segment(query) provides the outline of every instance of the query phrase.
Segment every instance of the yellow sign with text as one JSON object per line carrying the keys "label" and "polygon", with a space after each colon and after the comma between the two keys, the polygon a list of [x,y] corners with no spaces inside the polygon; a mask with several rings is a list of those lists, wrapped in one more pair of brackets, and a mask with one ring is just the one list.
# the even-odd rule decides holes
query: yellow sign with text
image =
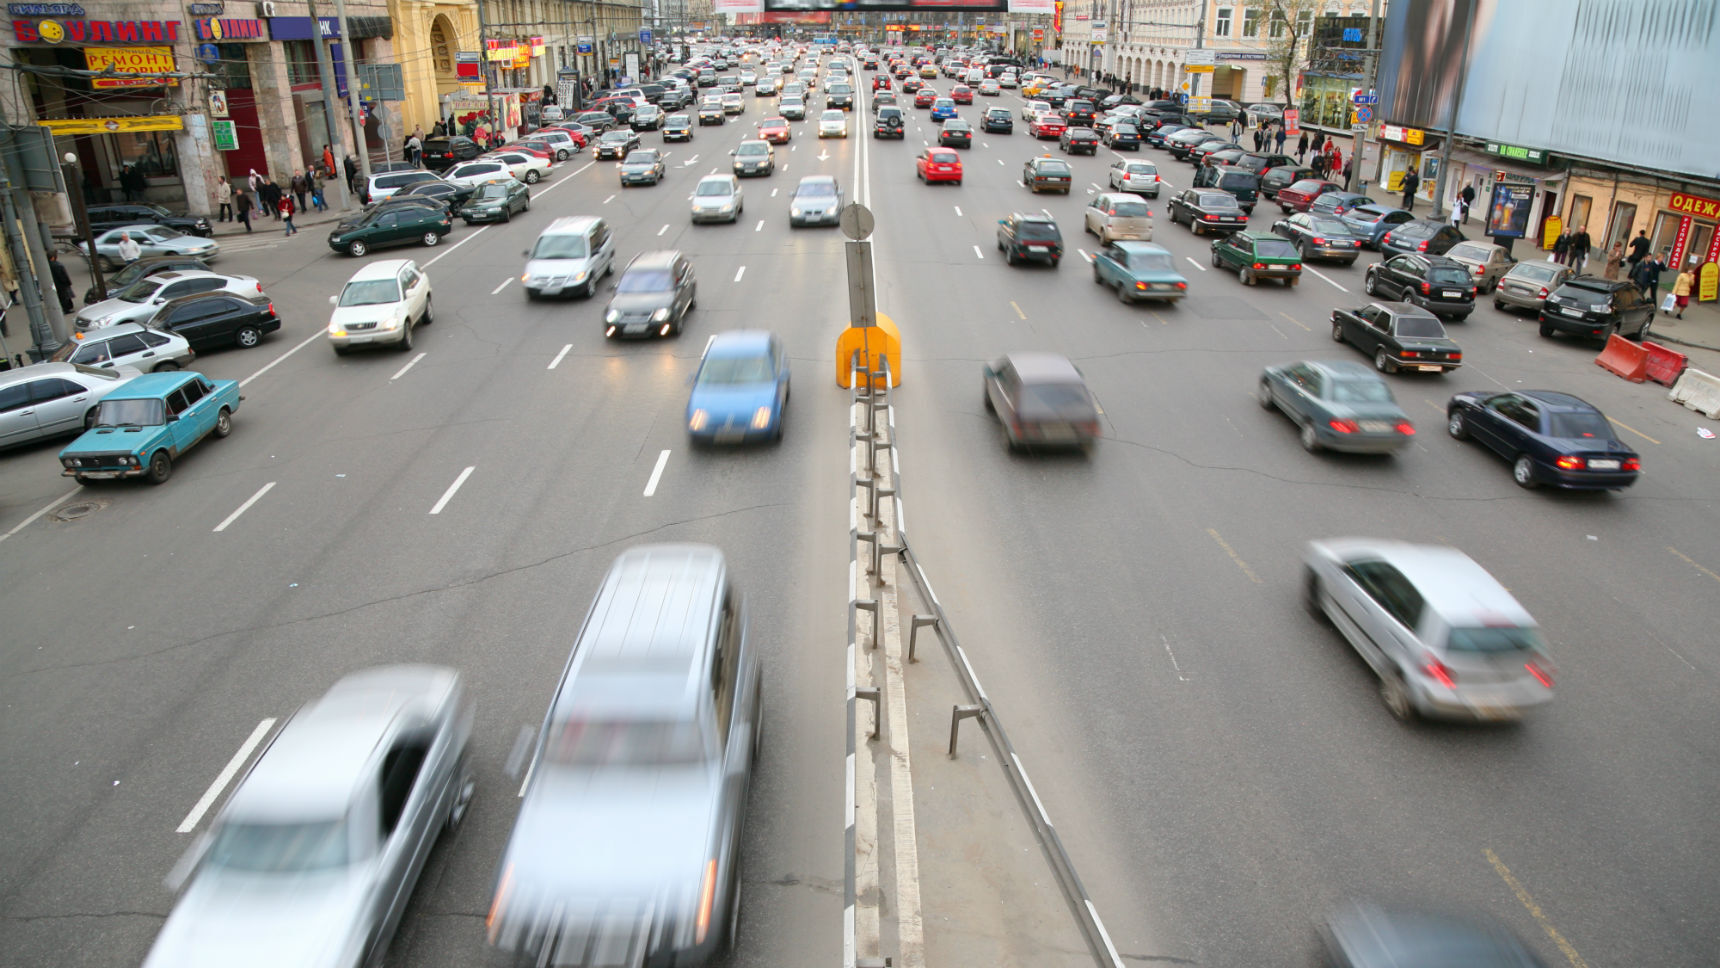
{"label": "yellow sign with text", "polygon": [[1720,264],[1711,262],[1703,265],[1698,271],[1698,286],[1697,297],[1699,302],[1714,302],[1720,295]]}
{"label": "yellow sign with text", "polygon": [[79,119],[45,120],[36,122],[41,126],[47,128],[55,135],[114,134],[131,132],[172,131],[183,130],[183,120],[179,115],[164,116],[134,116]]}
{"label": "yellow sign with text", "polygon": [[1204,65],[1198,64],[1189,64],[1184,66],[1185,73],[1215,73],[1215,65],[1208,64]]}
{"label": "yellow sign with text", "polygon": [[115,77],[93,77],[89,79],[92,89],[103,89],[178,86],[178,78],[160,76],[175,71],[175,62],[171,47],[165,46],[143,46],[139,47],[85,47],[84,52],[88,69],[94,71],[110,71],[120,74],[137,76]]}

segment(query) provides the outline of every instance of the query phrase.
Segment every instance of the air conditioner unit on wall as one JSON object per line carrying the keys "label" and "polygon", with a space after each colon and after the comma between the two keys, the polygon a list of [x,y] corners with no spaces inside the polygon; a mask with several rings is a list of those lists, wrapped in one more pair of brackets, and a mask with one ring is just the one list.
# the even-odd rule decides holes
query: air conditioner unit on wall
{"label": "air conditioner unit on wall", "polygon": [[257,16],[260,18],[267,19],[277,17],[276,3],[271,0],[261,0],[256,4]]}

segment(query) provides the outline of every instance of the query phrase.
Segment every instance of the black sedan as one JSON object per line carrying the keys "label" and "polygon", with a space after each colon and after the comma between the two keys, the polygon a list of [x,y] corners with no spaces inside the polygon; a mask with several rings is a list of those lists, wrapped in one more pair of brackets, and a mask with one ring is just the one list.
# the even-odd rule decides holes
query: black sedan
{"label": "black sedan", "polygon": [[1246,227],[1247,216],[1234,196],[1224,191],[1184,189],[1172,196],[1168,205],[1169,217],[1172,223],[1185,222],[1196,236],[1209,229],[1230,231]]}
{"label": "black sedan", "polygon": [[441,201],[448,209],[456,209],[469,199],[477,186],[458,184],[439,180],[418,183],[399,190],[389,197],[388,201],[419,198]]}
{"label": "black sedan", "polygon": [[158,205],[135,203],[90,205],[86,212],[90,230],[97,237],[110,229],[141,224],[157,224],[172,228],[184,234],[212,238],[213,230],[207,218],[190,214],[180,215]]}
{"label": "black sedan", "polygon": [[1364,281],[1366,294],[1383,298],[1393,298],[1419,307],[1441,317],[1460,321],[1468,317],[1474,308],[1475,288],[1470,274],[1464,266],[1446,258],[1412,253],[1394,256],[1368,267]]}
{"label": "black sedan", "polygon": [[1154,147],[1162,149],[1166,147],[1166,140],[1172,135],[1189,130],[1188,126],[1174,123],[1162,123],[1155,127],[1149,125],[1145,136],[1148,143]]}
{"label": "black sedan", "polygon": [[1112,125],[1106,133],[1104,141],[1107,147],[1117,150],[1139,150],[1142,140],[1138,130],[1134,125],[1126,122],[1120,122]]}
{"label": "black sedan", "polygon": [[605,133],[596,141],[595,158],[599,160],[613,159],[620,160],[624,158],[632,151],[642,146],[642,140],[638,133],[626,128],[620,128]]}
{"label": "black sedan", "polygon": [[252,298],[222,291],[215,291],[176,298],[163,305],[145,324],[154,330],[175,332],[186,339],[194,350],[201,352],[211,348],[233,345],[243,348],[257,347],[264,335],[281,329],[281,321],[271,301],[265,297]]}
{"label": "black sedan", "polygon": [[1083,127],[1070,127],[1065,129],[1060,138],[1060,147],[1066,153],[1072,154],[1083,153],[1091,155],[1096,155],[1100,141],[1098,133],[1091,128]]}
{"label": "black sedan", "polygon": [[1376,302],[1357,309],[1336,308],[1332,313],[1332,340],[1340,342],[1350,342],[1365,353],[1371,353],[1376,369],[1386,373],[1394,373],[1403,368],[1426,372],[1445,372],[1462,366],[1462,354],[1458,345],[1448,337],[1438,317],[1416,306],[1394,302]]}
{"label": "black sedan", "polygon": [[970,124],[958,118],[954,118],[944,122],[939,132],[938,143],[940,147],[953,147],[972,148],[973,129]]}
{"label": "black sedan", "polygon": [[1634,483],[1640,473],[1640,457],[1616,437],[1606,416],[1587,402],[1563,392],[1533,390],[1509,392],[1472,391],[1454,395],[1447,406],[1447,430],[1455,439],[1474,439],[1513,463],[1513,479],[1521,486],[1529,489],[1542,484],[1573,489],[1621,489]]}
{"label": "black sedan", "polygon": [[1400,408],[1386,382],[1362,364],[1350,361],[1302,361],[1297,363],[1265,367],[1257,388],[1257,400],[1264,409],[1280,409],[1298,426],[1300,443],[1310,453],[1322,449],[1362,453],[1393,453],[1408,444],[1416,431],[1407,414]]}
{"label": "black sedan", "polygon": [[994,108],[988,110],[982,119],[982,129],[987,133],[1011,134],[1013,130],[1013,119],[1007,108]]}
{"label": "black sedan", "polygon": [[1295,243],[1304,261],[1323,259],[1349,265],[1355,262],[1361,250],[1361,241],[1341,222],[1334,218],[1299,213],[1273,223],[1272,232]]}

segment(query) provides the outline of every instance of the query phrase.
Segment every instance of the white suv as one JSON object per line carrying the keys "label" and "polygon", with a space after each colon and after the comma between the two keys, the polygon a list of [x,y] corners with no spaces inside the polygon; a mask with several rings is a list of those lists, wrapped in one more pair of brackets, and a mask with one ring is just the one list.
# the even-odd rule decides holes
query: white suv
{"label": "white suv", "polygon": [[355,273],[338,296],[329,297],[334,308],[327,330],[330,343],[337,355],[345,355],[356,345],[392,345],[404,352],[413,348],[413,327],[433,323],[432,288],[427,276],[410,259],[372,261]]}

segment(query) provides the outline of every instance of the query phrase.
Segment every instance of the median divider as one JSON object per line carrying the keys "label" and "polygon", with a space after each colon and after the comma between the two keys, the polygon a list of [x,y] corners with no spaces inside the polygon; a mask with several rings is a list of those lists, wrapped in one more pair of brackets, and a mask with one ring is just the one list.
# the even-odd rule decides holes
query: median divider
{"label": "median divider", "polygon": [[1668,387],[1674,386],[1688,364],[1688,356],[1654,342],[1644,341],[1641,345],[1647,352],[1647,360],[1646,375],[1649,380]]}
{"label": "median divider", "polygon": [[1720,377],[1695,368],[1686,368],[1668,393],[1668,398],[1692,410],[1703,414],[1711,418],[1720,419]]}
{"label": "median divider", "polygon": [[1647,378],[1648,352],[1641,346],[1614,333],[1595,360],[1596,364],[1631,382],[1643,383]]}

